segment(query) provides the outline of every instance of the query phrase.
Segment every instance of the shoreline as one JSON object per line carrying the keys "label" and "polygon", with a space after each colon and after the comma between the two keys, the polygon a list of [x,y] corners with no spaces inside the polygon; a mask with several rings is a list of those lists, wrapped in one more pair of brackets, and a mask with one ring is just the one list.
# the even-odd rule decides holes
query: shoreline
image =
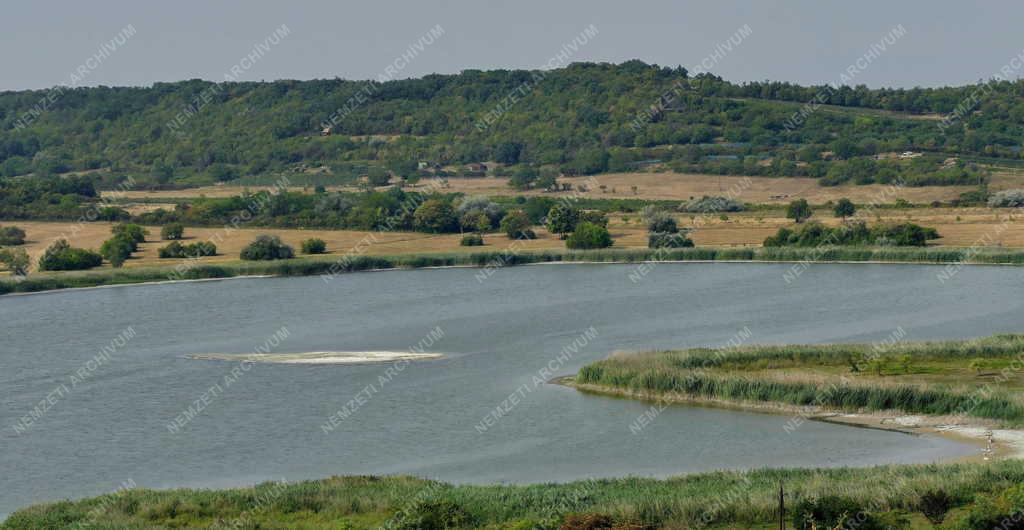
{"label": "shoreline", "polygon": [[[916,259],[830,259],[814,252],[819,249],[799,249],[794,253],[807,255],[801,259],[762,258],[763,248],[739,249],[721,249],[708,247],[703,249],[684,249],[683,256],[704,250],[713,256],[721,252],[727,254],[739,250],[749,254],[749,258],[726,257],[717,258],[668,256],[664,259],[650,259],[661,254],[655,249],[613,249],[609,252],[595,251],[537,252],[511,253],[498,251],[482,254],[439,255],[426,253],[391,256],[364,256],[371,266],[341,270],[331,269],[343,260],[300,259],[252,263],[233,263],[204,265],[193,269],[198,277],[175,279],[153,279],[155,275],[164,278],[176,271],[174,266],[131,269],[111,269],[78,274],[74,272],[52,274],[15,281],[0,276],[0,296],[33,294],[136,285],[155,285],[246,278],[270,278],[296,276],[334,276],[356,272],[382,272],[402,270],[463,268],[490,269],[530,265],[606,265],[617,264],[647,267],[642,276],[659,264],[749,264],[753,263],[802,265],[805,269],[812,265],[913,265],[947,267],[954,266],[959,270],[968,266],[1024,266],[1024,262],[964,260],[962,251]],[[42,282],[27,288],[22,287],[27,282]],[[950,256],[961,256],[956,260],[942,259]],[[601,256],[597,259],[587,259],[591,254]],[[391,264],[383,267],[375,265]],[[1008,253],[1001,256],[1014,256]]]}
{"label": "shoreline", "polygon": [[[1024,459],[1024,430],[998,428],[994,422],[973,418],[971,423],[951,423],[951,418],[946,416],[929,416],[918,414],[907,414],[895,411],[853,413],[814,407],[809,408],[769,402],[751,402],[681,396],[668,396],[600,385],[575,383],[575,376],[564,376],[550,380],[549,383],[564,386],[585,393],[657,403],[667,403],[738,410],[778,415],[792,415],[808,421],[831,423],[850,427],[875,429],[912,435],[934,435],[983,448],[987,446],[987,432],[992,432],[994,453],[991,461],[1003,459]],[[942,462],[984,462],[980,450],[978,455],[943,459]]]}

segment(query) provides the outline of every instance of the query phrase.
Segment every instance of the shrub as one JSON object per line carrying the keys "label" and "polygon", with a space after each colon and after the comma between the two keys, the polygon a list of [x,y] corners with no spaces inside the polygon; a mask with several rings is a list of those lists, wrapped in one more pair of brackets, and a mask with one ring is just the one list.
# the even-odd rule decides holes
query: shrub
{"label": "shrub", "polygon": [[261,235],[243,249],[240,254],[240,258],[244,260],[266,260],[289,259],[294,257],[294,251],[292,247],[282,243],[278,236]]}
{"label": "shrub", "polygon": [[947,513],[953,507],[953,499],[943,490],[929,490],[922,494],[920,504],[920,510],[933,525],[938,525],[942,523]]}
{"label": "shrub", "polygon": [[38,266],[39,270],[44,271],[81,270],[97,267],[102,264],[102,256],[94,251],[79,248],[71,247],[66,240],[60,239],[52,244],[39,259]]}
{"label": "shrub", "polygon": [[100,253],[113,267],[117,268],[121,267],[135,249],[136,245],[133,241],[129,240],[125,235],[121,234],[113,237],[105,241],[100,248]]}
{"label": "shrub", "polygon": [[191,255],[200,256],[213,256],[217,254],[217,248],[214,243],[208,241],[206,242],[199,242],[185,246],[186,253]]}
{"label": "shrub", "polygon": [[499,226],[501,231],[505,232],[510,239],[536,239],[535,233],[530,229],[531,223],[529,216],[522,210],[512,210],[505,215],[502,219]]}
{"label": "shrub", "polygon": [[164,225],[161,229],[161,238],[164,240],[180,240],[183,236],[184,228],[183,224],[175,223]]}
{"label": "shrub", "polygon": [[575,231],[567,238],[566,243],[567,248],[574,249],[589,249],[606,248],[612,246],[613,242],[608,230],[602,226],[587,222],[583,222],[577,225]]}
{"label": "shrub", "polygon": [[455,502],[447,500],[419,501],[398,521],[394,528],[400,530],[443,530],[469,527],[472,522],[472,518],[464,507]]}
{"label": "shrub", "polygon": [[0,246],[12,246],[25,244],[26,232],[17,226],[7,226],[5,227],[0,227]]}
{"label": "shrub", "polygon": [[795,229],[783,227],[778,230],[776,235],[766,238],[763,244],[766,247],[778,247],[787,246],[810,247],[828,245],[926,246],[928,240],[941,237],[936,230],[911,223],[889,224],[880,223],[870,228],[863,222],[851,222],[838,227],[828,227],[816,222],[811,222]]}
{"label": "shrub", "polygon": [[959,521],[959,527],[968,530],[988,530],[992,529],[1009,530],[1019,530],[1024,529],[1024,521],[1021,516],[1024,511],[1024,484],[1018,484],[997,495],[981,495],[978,500],[971,508],[965,517]]}
{"label": "shrub", "polygon": [[0,248],[0,263],[6,266],[9,271],[18,276],[23,276],[27,274],[30,261],[28,254],[24,249],[8,249]]}
{"label": "shrub", "polygon": [[413,216],[414,226],[419,230],[436,233],[450,232],[457,231],[458,225],[458,220],[455,215],[454,209],[450,203],[441,199],[430,199],[423,202],[415,211]]}
{"label": "shrub", "polygon": [[[122,236],[136,245],[145,241],[145,238],[149,232],[139,225],[130,223],[120,223],[111,227],[111,233],[115,236]],[[133,251],[136,250],[137,247],[133,247]]]}
{"label": "shrub", "polygon": [[[505,213],[502,207],[486,196],[472,196],[466,198],[459,203],[456,209],[456,213],[464,228],[471,230],[485,231],[497,225]],[[485,230],[483,226],[485,222],[487,226]]]}
{"label": "shrub", "polygon": [[687,237],[685,232],[681,233],[673,216],[668,213],[661,210],[647,208],[643,213],[644,218],[646,219],[648,231],[648,248],[677,248],[694,247],[693,241]]}
{"label": "shrub", "polygon": [[478,234],[468,234],[463,236],[460,242],[460,246],[480,246],[484,245],[484,241],[482,236]]}
{"label": "shrub", "polygon": [[658,233],[674,233],[678,232],[678,226],[675,218],[666,212],[660,211],[645,212],[648,231]]}
{"label": "shrub", "polygon": [[178,242],[174,241],[166,246],[158,249],[158,255],[160,259],[171,258],[179,258],[184,257],[184,246]]}
{"label": "shrub", "polygon": [[166,246],[158,250],[159,258],[192,258],[216,255],[217,249],[214,243],[207,241],[183,245],[176,240]]}
{"label": "shrub", "polygon": [[651,232],[648,236],[648,248],[682,248],[695,247],[694,242],[683,233],[677,231],[676,233],[666,232]]}
{"label": "shrub", "polygon": [[301,249],[304,254],[324,254],[326,251],[326,244],[321,238],[310,238],[312,239],[307,239],[301,242]]}
{"label": "shrub", "polygon": [[121,208],[108,206],[109,207],[103,207],[98,210],[96,219],[100,221],[120,221],[129,219],[131,216],[129,212]]}
{"label": "shrub", "polygon": [[596,210],[589,210],[581,213],[579,221],[582,222],[586,222],[598,225],[606,228],[608,224],[608,219],[604,212]]}
{"label": "shrub", "polygon": [[1024,206],[1024,189],[1012,189],[998,192],[989,197],[988,202],[988,207],[1020,207]]}
{"label": "shrub", "polygon": [[705,196],[698,199],[691,200],[680,205],[680,211],[692,213],[706,213],[735,212],[744,211],[744,204],[724,196]]}
{"label": "shrub", "polygon": [[853,216],[856,212],[856,208],[852,201],[845,197],[838,200],[833,211],[835,217],[845,218]]}

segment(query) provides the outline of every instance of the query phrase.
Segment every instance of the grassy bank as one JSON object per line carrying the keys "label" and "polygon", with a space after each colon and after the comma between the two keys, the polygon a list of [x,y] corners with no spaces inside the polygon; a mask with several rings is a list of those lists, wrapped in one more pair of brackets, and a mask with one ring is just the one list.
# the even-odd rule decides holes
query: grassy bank
{"label": "grassy bank", "polygon": [[850,412],[897,411],[938,416],[951,415],[992,420],[1004,425],[1017,426],[1024,424],[1024,405],[1019,394],[1024,385],[1021,370],[1024,365],[1024,335],[1000,335],[977,340],[910,343],[770,346],[751,346],[732,349],[700,349],[646,353],[614,357],[584,366],[576,376],[576,383],[622,390],[641,395],[655,396],[672,394],[695,398],[750,403],[767,403]]}
{"label": "grassy bank", "polygon": [[[839,495],[872,512],[900,511],[919,521],[923,492],[940,489],[950,495],[954,507],[968,504],[980,493],[999,491],[1024,480],[1024,461],[1005,461],[984,466],[963,464],[894,466],[854,469],[794,469],[707,473],[663,480],[631,478],[520,486],[498,485],[490,486],[452,485],[405,477],[342,477],[284,485],[268,483],[252,488],[225,490],[128,490],[96,498],[31,507],[12,514],[0,528],[24,530],[56,528],[83,523],[82,528],[129,529],[174,528],[184,529],[213,528],[316,529],[377,528],[487,528],[554,529],[564,524],[570,514],[600,514],[619,524],[616,528],[770,527],[775,516],[779,483],[785,483],[790,508],[803,500]],[[569,525],[562,528],[589,528]]]}
{"label": "grassy bank", "polygon": [[871,262],[953,264],[1024,264],[1024,251],[1008,251],[986,250],[965,254],[965,249],[943,248],[861,248],[857,247],[809,248],[763,248],[759,247],[727,248],[699,247],[679,249],[610,249],[587,251],[555,250],[533,251],[499,251],[476,253],[436,253],[318,258],[302,258],[270,262],[232,262],[215,265],[197,265],[179,268],[181,261],[166,267],[142,267],[76,272],[34,274],[20,281],[0,280],[0,294],[34,292],[59,289],[172,280],[187,280],[259,275],[292,276],[327,274],[383,269],[455,266],[495,267],[546,262],[587,262],[632,263],[648,261],[766,261],[827,263],[832,262]]}

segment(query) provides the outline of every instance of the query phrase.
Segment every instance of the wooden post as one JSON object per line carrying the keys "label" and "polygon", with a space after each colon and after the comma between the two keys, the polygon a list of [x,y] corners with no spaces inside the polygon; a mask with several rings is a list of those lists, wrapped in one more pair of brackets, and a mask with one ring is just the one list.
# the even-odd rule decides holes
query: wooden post
{"label": "wooden post", "polygon": [[783,484],[780,480],[779,495],[779,530],[785,530],[785,514],[784,493]]}

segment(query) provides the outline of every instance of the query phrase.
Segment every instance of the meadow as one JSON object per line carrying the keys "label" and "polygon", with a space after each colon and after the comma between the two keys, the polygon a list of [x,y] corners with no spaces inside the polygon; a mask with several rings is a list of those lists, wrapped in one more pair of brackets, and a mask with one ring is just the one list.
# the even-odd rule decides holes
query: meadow
{"label": "meadow", "polygon": [[[298,249],[302,240],[316,237],[325,241],[328,255],[341,255],[354,252],[374,256],[432,253],[460,253],[484,251],[505,251],[510,248],[521,251],[564,251],[565,243],[542,227],[534,227],[538,239],[514,241],[499,233],[484,234],[484,246],[471,249],[460,246],[461,234],[434,234],[421,232],[278,228],[241,225],[230,229],[220,226],[187,226],[183,243],[210,241],[217,245],[218,255],[199,258],[201,264],[222,264],[236,260],[241,249],[260,234],[279,236],[284,242]],[[997,252],[1001,249],[1024,248],[1024,224],[1017,218],[1015,209],[994,209],[981,207],[937,208],[924,207],[906,208],[885,207],[860,217],[869,223],[886,222],[911,222],[936,229],[942,237],[932,242],[941,247],[974,247]],[[679,227],[690,230],[688,235],[698,247],[756,247],[780,228],[794,226],[781,209],[764,206],[756,210],[717,215],[675,213]],[[17,220],[0,223],[21,227],[27,234],[25,249],[34,262],[56,238],[65,237],[75,247],[97,249],[110,235],[111,223],[102,221],[83,223]],[[647,231],[642,218],[637,212],[614,212],[608,214],[610,231],[617,249],[647,249]],[[158,259],[158,250],[169,242],[159,240],[160,226],[146,226],[150,234],[123,267],[130,268],[172,265],[168,259]],[[829,210],[817,208],[811,220],[833,227],[841,222]],[[141,203],[128,207],[135,214],[165,204]]]}

